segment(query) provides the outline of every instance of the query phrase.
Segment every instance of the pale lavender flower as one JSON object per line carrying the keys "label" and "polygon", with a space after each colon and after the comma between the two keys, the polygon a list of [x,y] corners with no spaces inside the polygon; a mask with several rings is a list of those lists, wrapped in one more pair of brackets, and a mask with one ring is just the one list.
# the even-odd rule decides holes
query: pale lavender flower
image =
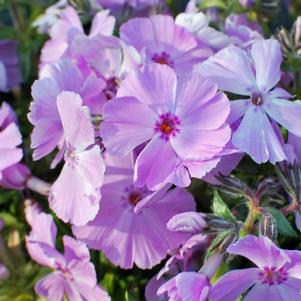
{"label": "pale lavender flower", "polygon": [[122,53],[122,46],[118,38],[112,36],[115,24],[115,19],[108,10],[104,10],[97,13],[93,18],[90,31],[88,35],[86,35],[80,19],[75,9],[71,7],[68,7],[61,13],[60,17],[50,30],[51,39],[47,41],[42,50],[41,61],[41,69],[46,64],[59,62],[57,61],[61,59],[71,59],[77,64],[84,76],[97,76],[102,82],[99,87],[100,91],[98,98],[98,106],[95,106],[91,109],[94,114],[101,114],[101,104],[107,100],[114,97],[120,81],[126,72],[128,61],[124,64],[123,60],[126,60],[128,50],[124,48]]}
{"label": "pale lavender flower", "polygon": [[113,11],[117,9],[125,9],[127,5],[135,9],[142,9],[146,7],[149,7],[157,5],[162,1],[160,0],[90,0],[95,7],[97,4],[101,7],[113,10]]}
{"label": "pale lavender flower", "polygon": [[175,20],[176,24],[185,28],[194,35],[197,40],[200,47],[205,46],[209,47],[214,51],[222,49],[228,45],[232,42],[230,38],[225,34],[209,26],[209,20],[207,16],[201,12],[196,13],[182,13],[178,14]]}
{"label": "pale lavender flower", "polygon": [[255,41],[263,39],[262,33],[258,23],[253,22],[249,21],[247,14],[231,14],[226,18],[225,23],[225,28],[224,32],[228,35],[233,44],[235,44],[242,48],[246,48],[251,46]]}
{"label": "pale lavender flower", "polygon": [[74,44],[76,45],[78,39],[80,40],[84,38],[89,44],[94,40],[97,44],[98,39],[102,37],[111,36],[113,32],[115,24],[115,18],[109,15],[109,11],[102,11],[96,14],[92,21],[91,29],[89,35],[86,35],[79,16],[74,8],[68,5],[60,14],[59,18],[49,30],[50,38],[45,44],[42,50],[41,57],[41,68],[46,64],[57,62],[61,57],[68,58],[73,57],[72,49],[70,49]]}
{"label": "pale lavender flower", "polygon": [[126,157],[118,157],[106,156],[106,172],[103,186],[101,190],[102,194],[101,208],[96,218],[86,226],[82,227],[73,227],[73,231],[76,237],[86,243],[91,248],[103,251],[107,258],[114,264],[126,269],[132,268],[134,264],[143,269],[150,268],[157,264],[166,257],[168,251],[176,248],[188,238],[187,234],[171,232],[166,228],[166,224],[170,218],[176,214],[181,212],[195,209],[195,204],[192,195],[183,189],[177,188],[170,190],[170,184],[155,192],[150,191],[144,187],[137,187],[133,181],[133,159],[131,155]]}
{"label": "pale lavender flower", "polygon": [[[168,230],[184,233],[188,233],[192,235],[167,261],[164,266],[148,283],[145,290],[145,294],[147,301],[157,301],[174,300],[172,299],[168,299],[166,292],[170,290],[178,279],[176,276],[180,273],[189,271],[192,276],[198,273],[193,273],[198,270],[201,257],[204,255],[204,251],[208,248],[209,240],[207,236],[201,233],[206,226],[204,219],[202,214],[195,212],[184,212],[175,215],[167,224]],[[157,290],[163,285],[160,296],[157,295]],[[178,297],[181,297],[181,293],[177,291],[172,292]],[[190,297],[186,291],[186,298]],[[181,283],[182,276],[180,280]]]}
{"label": "pale lavender flower", "polygon": [[[125,155],[129,153],[136,147],[148,141],[144,148],[139,154],[135,163],[135,171],[134,178],[138,186],[146,185],[149,189],[154,190],[164,183],[168,182],[189,184],[189,175],[183,167],[184,164],[193,173],[193,169],[182,161],[197,161],[204,166],[195,171],[197,177],[203,176],[215,166],[219,159],[214,162],[208,162],[221,152],[230,138],[231,130],[225,122],[229,112],[229,102],[225,95],[217,92],[217,87],[211,82],[199,76],[195,75],[188,80],[178,79],[173,69],[166,65],[153,64],[143,70],[127,76],[118,91],[117,98],[113,101],[105,104],[103,112],[104,121],[101,125],[100,133],[106,148],[110,153],[117,155]],[[174,173],[180,164],[179,173]]]}
{"label": "pale lavender flower", "polygon": [[26,222],[32,227],[34,221],[36,217],[40,216],[39,215],[42,211],[42,209],[39,203],[33,200],[29,199],[26,199],[24,203],[24,211]]}
{"label": "pale lavender flower", "polygon": [[36,283],[35,288],[36,292],[50,301],[63,301],[66,295],[69,300],[88,301],[109,301],[110,297],[107,294],[97,283],[96,275],[94,266],[90,261],[90,256],[88,248],[81,242],[77,241],[73,238],[68,236],[63,236],[64,254],[59,253],[56,249],[55,244],[57,229],[52,219],[51,215],[41,213],[32,221],[32,230],[29,236],[26,237],[26,243],[29,254],[35,261],[54,270],[52,273],[47,275]]}
{"label": "pale lavender flower", "polygon": [[162,295],[167,294],[168,298],[167,300],[171,301],[175,300],[176,301],[208,301],[209,294],[211,286],[208,278],[204,274],[193,272],[182,272],[161,286],[158,291],[157,295]]}
{"label": "pale lavender flower", "polygon": [[17,147],[22,143],[22,138],[18,128],[15,122],[15,118],[12,110],[7,103],[3,102],[0,109],[0,181],[3,177],[3,172],[8,168],[14,165],[20,161],[23,155],[22,149]]}
{"label": "pale lavender flower", "polygon": [[30,106],[30,110],[28,117],[34,128],[31,137],[31,146],[34,150],[33,155],[33,160],[38,160],[49,154],[57,147],[61,150],[53,161],[52,168],[61,160],[64,153],[63,147],[65,142],[63,132],[63,128],[57,106],[57,98],[60,93],[64,91],[69,91],[77,93],[81,96],[85,105],[89,106],[91,112],[99,111],[103,104],[99,98],[100,93],[105,87],[105,83],[93,74],[87,76],[83,75],[77,65],[70,60],[60,60],[57,64],[46,66],[41,73],[40,79],[33,83],[32,90],[33,101]]}
{"label": "pale lavender flower", "polygon": [[50,189],[49,196],[49,204],[53,211],[65,222],[70,222],[76,225],[83,225],[92,220],[96,215],[99,209],[100,193],[100,188],[102,184],[105,167],[99,146],[95,145],[94,130],[91,120],[88,108],[82,105],[82,100],[79,95],[72,92],[62,92],[57,99],[57,105],[63,128],[64,133],[65,149],[64,157],[65,163],[61,173]]}
{"label": "pale lavender flower", "polygon": [[231,271],[222,276],[219,280],[213,287],[210,296],[213,301],[234,301],[243,293],[248,289],[251,288],[244,299],[244,301],[259,300],[271,300],[275,301],[300,300],[301,274],[301,251],[290,251],[279,249],[269,238],[262,236],[258,238],[252,235],[248,235],[231,246],[226,250],[231,254],[240,255],[245,257],[252,261],[258,267]]}
{"label": "pale lavender flower", "polygon": [[0,91],[4,92],[8,92],[12,88],[17,86],[21,83],[22,77],[21,79],[21,74],[17,49],[18,45],[16,41],[12,40],[1,40],[0,43]]}
{"label": "pale lavender flower", "polygon": [[0,186],[9,189],[13,189],[22,190],[25,188],[27,179],[30,177],[31,173],[28,167],[20,162],[9,167],[4,169],[2,172],[2,177],[0,181]]}
{"label": "pale lavender flower", "polygon": [[140,64],[147,64],[153,62],[160,64],[164,64],[169,66],[175,70],[177,74],[181,75],[190,73],[193,65],[202,61],[208,57],[211,53],[210,49],[206,47],[198,47],[198,43],[192,34],[184,28],[176,24],[171,16],[163,15],[156,15],[148,18],[134,18],[122,25],[120,29],[120,36],[122,41],[136,49],[141,58]]}
{"label": "pale lavender flower", "polygon": [[230,46],[222,50],[205,62],[199,65],[195,68],[195,72],[205,75],[218,84],[221,89],[244,96],[245,98],[231,102],[231,112],[227,121],[231,124],[243,117],[238,129],[232,134],[232,144],[240,150],[250,155],[255,162],[260,163],[269,161],[273,163],[285,160],[286,156],[281,139],[279,139],[278,134],[279,130],[276,122],[296,135],[300,135],[301,131],[301,122],[299,116],[301,112],[301,104],[299,100],[294,102],[287,100],[292,96],[287,92],[279,87],[275,88],[281,77],[280,67],[282,59],[279,43],[275,40],[263,40],[254,42],[249,52],[241,49],[235,46]]}
{"label": "pale lavender flower", "polygon": [[253,6],[256,2],[255,0],[239,0],[240,5],[244,8],[249,8]]}
{"label": "pale lavender flower", "polygon": [[9,272],[5,265],[1,263],[0,264],[0,284],[1,282],[2,281],[9,277]]}
{"label": "pale lavender flower", "polygon": [[47,33],[50,29],[55,23],[58,20],[59,16],[63,10],[64,9],[68,6],[68,0],[61,0],[48,7],[43,15],[39,16],[32,24],[32,26],[37,28],[39,33]]}

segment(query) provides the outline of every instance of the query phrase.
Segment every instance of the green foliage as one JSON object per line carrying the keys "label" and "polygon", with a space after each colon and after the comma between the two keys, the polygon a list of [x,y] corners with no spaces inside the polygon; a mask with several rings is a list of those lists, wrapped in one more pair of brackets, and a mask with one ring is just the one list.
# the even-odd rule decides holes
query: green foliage
{"label": "green foliage", "polygon": [[227,220],[232,222],[236,222],[236,220],[234,216],[231,212],[229,208],[224,202],[221,198],[217,191],[214,191],[214,195],[212,209],[213,213],[218,216],[222,217]]}
{"label": "green foliage", "polygon": [[266,209],[269,211],[276,221],[277,225],[277,228],[280,234],[281,234],[288,237],[293,237],[293,238],[297,237],[297,233],[296,232],[283,214],[278,210],[272,207]]}

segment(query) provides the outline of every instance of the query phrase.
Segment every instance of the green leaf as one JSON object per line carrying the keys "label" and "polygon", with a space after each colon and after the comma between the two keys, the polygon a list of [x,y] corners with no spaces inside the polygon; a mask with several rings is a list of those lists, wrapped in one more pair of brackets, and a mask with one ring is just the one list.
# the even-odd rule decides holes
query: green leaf
{"label": "green leaf", "polygon": [[225,10],[227,6],[226,5],[225,1],[223,0],[205,0],[201,2],[200,7],[202,9],[213,8],[211,7],[218,8],[224,10]]}
{"label": "green leaf", "polygon": [[219,233],[213,240],[210,246],[207,250],[207,252],[205,260],[207,260],[212,254],[223,242],[230,234],[231,232],[230,230],[226,230]]}
{"label": "green leaf", "polygon": [[14,28],[13,27],[5,26],[1,26],[0,31],[0,39],[15,39],[17,34]]}
{"label": "green leaf", "polygon": [[221,198],[217,191],[214,191],[214,195],[212,209],[214,214],[218,216],[222,217],[227,220],[232,222],[236,222],[236,220],[229,208],[224,202]]}
{"label": "green leaf", "polygon": [[127,291],[126,290],[125,297],[125,301],[139,301],[134,297]]}
{"label": "green leaf", "polygon": [[1,218],[4,222],[5,226],[10,227],[15,226],[15,227],[19,226],[19,223],[16,217],[11,214],[7,212],[0,212],[0,220]]}
{"label": "green leaf", "polygon": [[280,233],[285,236],[294,237],[294,238],[297,237],[297,233],[296,232],[283,214],[278,210],[274,208],[269,207],[267,209],[274,218],[276,220],[277,226],[279,233]]}

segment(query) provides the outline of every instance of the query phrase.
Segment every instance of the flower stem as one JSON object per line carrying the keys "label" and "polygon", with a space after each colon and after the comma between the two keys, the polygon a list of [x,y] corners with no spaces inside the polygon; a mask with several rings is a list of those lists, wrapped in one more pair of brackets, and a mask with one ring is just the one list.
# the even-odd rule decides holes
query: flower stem
{"label": "flower stem", "polygon": [[30,176],[32,177],[29,177],[26,183],[26,187],[31,190],[45,196],[48,196],[51,185],[48,183],[34,176]]}
{"label": "flower stem", "polygon": [[258,209],[257,202],[250,202],[248,215],[244,223],[243,227],[243,231],[244,235],[246,235],[252,232],[258,211]]}

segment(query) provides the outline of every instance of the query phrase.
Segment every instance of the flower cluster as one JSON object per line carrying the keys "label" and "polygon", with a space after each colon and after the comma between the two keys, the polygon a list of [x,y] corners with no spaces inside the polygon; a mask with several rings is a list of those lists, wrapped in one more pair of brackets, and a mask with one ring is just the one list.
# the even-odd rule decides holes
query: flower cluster
{"label": "flower cluster", "polygon": [[[294,213],[296,229],[301,230],[300,200],[301,190],[301,136],[300,70],[290,69],[292,61],[301,66],[301,57],[298,47],[301,37],[300,16],[292,28],[291,38],[293,45],[284,45],[284,35],[290,35],[286,29],[273,36],[257,21],[262,19],[265,4],[239,0],[223,13],[193,0],[189,2],[185,12],[172,16],[172,9],[162,0],[114,0],[67,1],[61,0],[46,10],[44,15],[31,24],[31,28],[49,36],[41,48],[35,79],[31,86],[31,99],[27,115],[30,126],[30,138],[26,137],[28,126],[23,128],[24,117],[17,108],[20,98],[21,68],[17,53],[18,43],[12,40],[0,40],[0,89],[8,98],[17,99],[12,104],[16,111],[5,101],[0,107],[0,184],[3,188],[22,191],[24,218],[32,230],[22,232],[16,244],[16,232],[21,225],[11,225],[4,214],[2,227],[10,228],[8,242],[0,234],[0,283],[14,276],[14,262],[7,257],[10,248],[21,245],[23,236],[33,269],[42,270],[35,279],[35,293],[51,301],[102,301],[117,300],[113,295],[114,285],[107,285],[105,270],[115,266],[126,270],[151,269],[160,264],[138,298],[145,298],[149,301],[206,301],[301,300],[301,266],[300,235],[285,216]],[[251,20],[252,14],[237,14],[251,11],[259,18]],[[126,300],[132,300],[125,282]],[[21,248],[11,256],[20,257]],[[38,170],[43,165],[46,173]],[[250,261],[257,266],[250,268]],[[23,82],[31,81],[24,76]]]}

